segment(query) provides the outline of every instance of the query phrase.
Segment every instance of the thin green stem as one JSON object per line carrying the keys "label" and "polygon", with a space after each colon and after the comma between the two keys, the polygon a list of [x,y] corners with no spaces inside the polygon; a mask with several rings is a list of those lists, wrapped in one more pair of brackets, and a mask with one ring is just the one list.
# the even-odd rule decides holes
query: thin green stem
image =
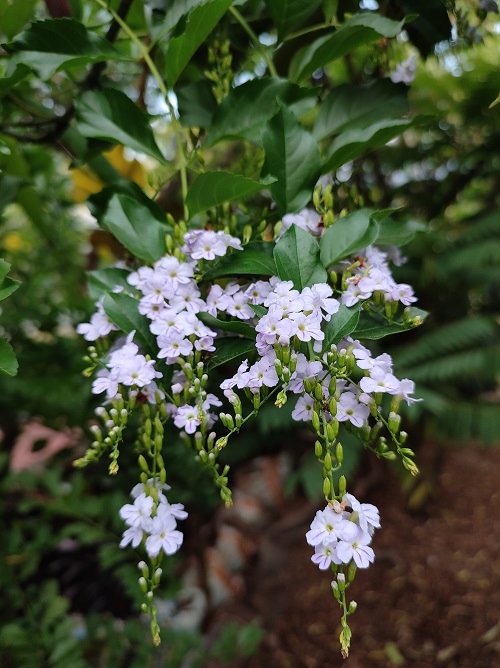
{"label": "thin green stem", "polygon": [[283,40],[283,42],[292,40],[301,36],[327,28],[332,27],[332,23],[322,23],[307,27],[301,30],[295,32],[287,36]]}
{"label": "thin green stem", "polygon": [[168,107],[175,136],[178,148],[179,162],[179,169],[181,181],[182,196],[183,200],[184,216],[187,222],[189,216],[189,212],[186,203],[187,192],[188,188],[187,183],[187,163],[180,125],[176,117],[174,108],[169,99],[168,90],[165,83],[151,57],[148,49],[133,30],[128,25],[104,0],[95,0],[95,2],[108,11],[116,22],[124,32],[136,45],[150,72],[156,81]]}
{"label": "thin green stem", "polygon": [[234,7],[230,7],[229,10],[234,17],[240,24],[245,31],[249,36],[258,52],[262,55],[266,63],[271,76],[275,77],[279,76],[267,50],[259,40],[257,36],[243,16]]}

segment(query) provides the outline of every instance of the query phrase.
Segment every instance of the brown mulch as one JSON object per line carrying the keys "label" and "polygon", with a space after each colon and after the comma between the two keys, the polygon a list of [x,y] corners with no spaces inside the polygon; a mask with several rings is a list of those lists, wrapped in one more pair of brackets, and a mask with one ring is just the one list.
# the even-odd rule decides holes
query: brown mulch
{"label": "brown mulch", "polygon": [[[495,668],[500,662],[500,448],[489,448],[426,445],[416,456],[425,473],[411,493],[402,491],[400,479],[383,467],[377,485],[361,477],[355,490],[362,501],[374,503],[380,508],[382,527],[374,538],[376,561],[368,570],[359,571],[349,596],[358,602],[358,610],[349,618],[353,636],[350,657],[341,659],[338,642],[340,610],[331,593],[329,573],[319,571],[310,560],[311,550],[303,538],[316,508],[299,498],[285,505],[280,516],[263,535],[258,554],[247,574],[247,594],[244,600],[229,603],[218,610],[213,625],[217,626],[231,619],[243,622],[257,618],[267,633],[256,655],[234,663],[234,668],[377,668],[399,666],[418,668]],[[216,668],[209,661],[206,668]]]}

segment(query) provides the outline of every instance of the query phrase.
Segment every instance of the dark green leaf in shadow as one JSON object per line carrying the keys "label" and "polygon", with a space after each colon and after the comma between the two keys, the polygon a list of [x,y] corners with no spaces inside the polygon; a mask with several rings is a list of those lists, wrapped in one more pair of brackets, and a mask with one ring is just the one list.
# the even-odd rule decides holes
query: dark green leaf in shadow
{"label": "dark green leaf in shadow", "polygon": [[323,351],[328,350],[332,344],[336,344],[343,338],[349,335],[356,329],[360,316],[360,310],[362,306],[361,302],[351,307],[341,305],[337,313],[333,314],[330,320],[324,327],[325,337],[323,343]]}
{"label": "dark green leaf in shadow", "polygon": [[205,3],[194,7],[188,14],[186,19],[185,30],[178,36],[171,37],[167,49],[165,58],[166,66],[166,76],[169,86],[173,87],[181,73],[198,48],[212,31],[231,5],[234,0],[209,0]]}
{"label": "dark green leaf in shadow", "polygon": [[241,321],[237,320],[223,321],[205,312],[201,312],[196,315],[204,324],[211,328],[233,333],[238,334],[248,339],[254,340],[256,337],[256,332],[253,326]]}
{"label": "dark green leaf in shadow", "polygon": [[261,177],[274,177],[277,181],[269,187],[281,215],[296,212],[305,207],[312,198],[312,192],[319,176],[321,168],[321,159],[316,141],[301,125],[295,116],[286,107],[281,107],[277,114],[270,119],[262,131],[262,144],[265,151],[265,158],[261,173]]}
{"label": "dark green leaf in shadow", "polygon": [[382,317],[365,313],[362,313],[357,326],[352,335],[358,339],[376,340],[392,334],[401,333],[420,325],[424,322],[428,315],[428,312],[411,306],[409,310],[406,323],[404,322],[402,316],[395,321],[390,323]]}
{"label": "dark green leaf in shadow", "polygon": [[104,296],[103,304],[104,310],[113,323],[119,327],[126,335],[135,329],[134,341],[147,353],[156,359],[158,349],[155,336],[150,332],[149,325],[149,320],[138,312],[138,301],[128,295],[121,293],[109,293]]}
{"label": "dark green leaf in shadow", "polygon": [[400,135],[411,126],[412,121],[408,119],[391,119],[381,121],[361,130],[350,130],[337,136],[330,145],[322,170],[323,173],[334,171],[348,162],[374,149],[382,146],[396,137]]}
{"label": "dark green leaf in shadow", "polygon": [[152,215],[149,209],[130,197],[120,194],[115,194],[110,200],[105,212],[98,221],[100,226],[112,233],[133,255],[152,264],[165,254],[166,248],[165,236],[168,229]]}
{"label": "dark green leaf in shadow", "polygon": [[36,71],[43,80],[49,79],[56,71],[106,60],[130,60],[123,56],[104,39],[96,34],[88,30],[79,22],[69,18],[59,18],[34,22],[8,45],[4,45],[5,50],[12,54],[12,61],[16,64],[23,64]]}
{"label": "dark green leaf in shadow", "polygon": [[388,79],[383,79],[359,86],[345,84],[334,88],[325,99],[320,108],[314,127],[313,134],[318,140],[351,130],[361,130],[388,119],[399,118],[409,111],[409,105],[407,99],[407,86],[393,83]]}
{"label": "dark green leaf in shadow", "polygon": [[373,12],[365,12],[354,15],[346,20],[333,34],[322,36],[296,54],[291,63],[289,77],[292,81],[301,82],[309,78],[316,70],[354,50],[360,46],[377,40],[383,37],[392,38],[399,34],[404,24],[404,20],[399,22],[387,18]]}
{"label": "dark green leaf in shadow", "polygon": [[267,179],[262,182],[257,182],[243,176],[222,171],[216,171],[212,172],[206,172],[198,175],[193,182],[190,187],[187,195],[186,202],[191,216],[206,210],[220,205],[238,198],[243,198],[249,195],[254,194],[266,188],[276,180],[272,178]]}
{"label": "dark green leaf in shadow", "polygon": [[208,364],[208,368],[209,370],[228,362],[236,359],[246,357],[253,352],[255,352],[255,342],[248,339],[234,338],[223,338],[215,342],[216,350],[209,359]]}
{"label": "dark green leaf in shadow", "polygon": [[11,345],[4,339],[0,337],[0,374],[11,376],[15,376],[18,371],[18,363],[14,352]]}
{"label": "dark green leaf in shadow", "polygon": [[243,251],[235,251],[221,259],[216,266],[204,275],[204,279],[212,279],[224,276],[239,275],[272,276],[277,274],[276,266],[272,256],[260,248],[248,244]]}
{"label": "dark green leaf in shadow", "polygon": [[305,100],[312,107],[316,104],[317,90],[309,88],[303,88],[285,79],[277,78],[264,78],[249,81],[232,89],[215,112],[209,132],[205,142],[206,147],[211,146],[224,139],[244,138],[260,145],[262,125],[279,111],[280,101],[291,111],[295,111],[295,105],[302,104]]}
{"label": "dark green leaf in shadow", "polygon": [[77,129],[85,137],[105,140],[120,144],[146,154],[165,164],[167,162],[156,144],[148,117],[128,96],[118,90],[109,88],[101,91],[86,91],[76,102]]}

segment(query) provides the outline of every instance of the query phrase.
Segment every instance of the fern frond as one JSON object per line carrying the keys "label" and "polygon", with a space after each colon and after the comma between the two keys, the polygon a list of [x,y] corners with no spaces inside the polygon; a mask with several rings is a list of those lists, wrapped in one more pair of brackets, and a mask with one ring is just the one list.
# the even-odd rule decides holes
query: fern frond
{"label": "fern frond", "polygon": [[440,259],[441,270],[449,273],[464,270],[468,271],[472,268],[482,268],[486,273],[490,265],[497,266],[500,264],[500,240],[488,238],[455,250],[450,250],[448,254]]}
{"label": "fern frond", "polygon": [[393,351],[392,353],[394,361],[396,367],[400,368],[412,366],[427,361],[433,361],[439,356],[475,346],[481,346],[493,341],[500,336],[500,328],[492,317],[476,316],[456,321],[421,336],[418,340]]}
{"label": "fern frond", "polygon": [[403,372],[418,383],[435,384],[440,382],[463,381],[471,379],[495,379],[500,373],[500,345],[496,345],[485,348],[468,350],[450,355],[437,357],[413,367],[404,367]]}

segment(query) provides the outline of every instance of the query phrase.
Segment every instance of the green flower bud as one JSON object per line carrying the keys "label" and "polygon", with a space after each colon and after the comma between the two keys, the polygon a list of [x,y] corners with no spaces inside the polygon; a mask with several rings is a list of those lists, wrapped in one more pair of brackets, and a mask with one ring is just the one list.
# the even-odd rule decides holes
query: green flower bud
{"label": "green flower bud", "polygon": [[334,417],[337,413],[337,402],[333,395],[330,399],[329,402],[329,411],[332,417]]}
{"label": "green flower bud", "polygon": [[350,614],[354,613],[357,608],[357,604],[356,601],[351,601],[349,605],[348,612]]}
{"label": "green flower bud", "polygon": [[408,435],[409,434],[405,431],[400,431],[399,435],[400,443],[403,444],[406,442]]}
{"label": "green flower bud", "polygon": [[349,565],[348,572],[348,580],[350,583],[354,580],[357,569],[357,567],[354,561],[351,561]]}
{"label": "green flower bud", "polygon": [[317,458],[321,458],[323,453],[323,447],[320,441],[316,439],[315,444],[315,455]]}
{"label": "green flower bud", "polygon": [[313,428],[317,434],[320,430],[320,419],[319,414],[315,411],[313,411],[311,420]]}
{"label": "green flower bud", "polygon": [[[333,398],[334,394],[335,396],[337,381],[336,376],[332,376],[332,377],[329,383],[328,389],[329,395]],[[336,404],[335,407],[335,412],[332,412],[332,406],[330,406],[330,411],[332,415],[336,415]]]}
{"label": "green flower bud", "polygon": [[342,463],[344,454],[343,453],[343,447],[341,443],[340,442],[336,444],[336,449],[335,451],[337,462],[340,465]]}
{"label": "green flower bud", "polygon": [[332,581],[331,584],[332,591],[335,598],[338,602],[340,599],[340,592],[338,584],[336,581]]}
{"label": "green flower bud", "polygon": [[328,497],[330,493],[331,486],[329,478],[324,478],[323,485],[323,494],[325,498],[329,498]]}
{"label": "green flower bud", "polygon": [[338,482],[339,488],[339,494],[342,498],[346,493],[346,479],[344,475],[341,475]]}
{"label": "green flower bud", "polygon": [[143,455],[139,455],[138,460],[139,465],[141,469],[141,470],[147,474],[149,474],[149,467],[147,462],[144,456]]}
{"label": "green flower bud", "polygon": [[388,423],[388,428],[392,435],[393,434],[397,434],[398,431],[400,426],[401,420],[401,416],[393,412],[391,412],[390,414],[389,412]]}
{"label": "green flower bud", "polygon": [[337,575],[337,582],[339,591],[342,593],[345,591],[345,576],[342,572]]}
{"label": "green flower bud", "polygon": [[332,462],[331,455],[328,451],[325,455],[323,465],[324,463],[324,467],[328,472],[331,471],[332,467]]}
{"label": "green flower bud", "polygon": [[315,388],[314,393],[315,398],[319,401],[322,401],[323,397],[323,389],[320,383],[318,383]]}

